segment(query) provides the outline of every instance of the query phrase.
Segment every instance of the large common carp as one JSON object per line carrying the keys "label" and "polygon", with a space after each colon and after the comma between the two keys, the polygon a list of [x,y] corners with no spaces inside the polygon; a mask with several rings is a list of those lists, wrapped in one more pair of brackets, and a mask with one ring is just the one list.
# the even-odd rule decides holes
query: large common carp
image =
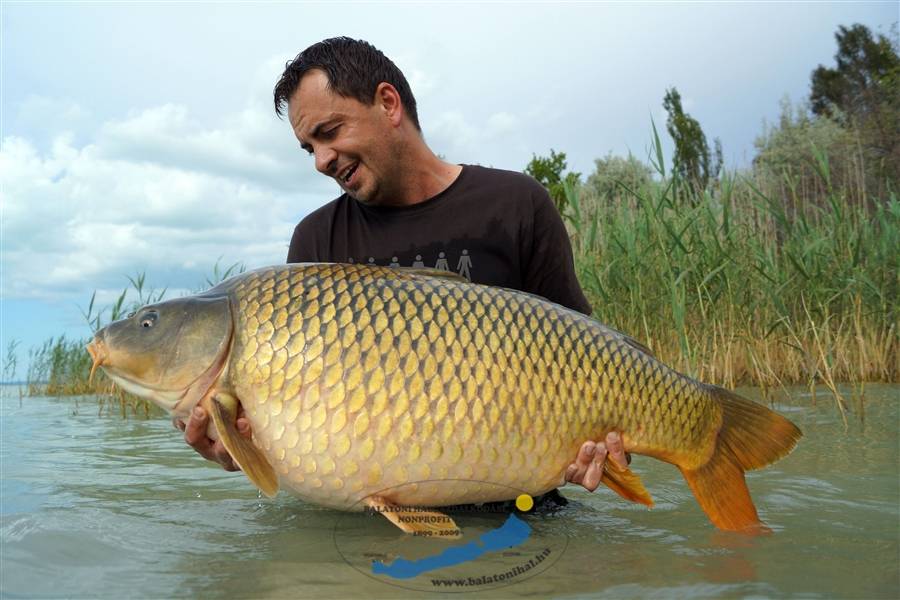
{"label": "large common carp", "polygon": [[[522,292],[472,284],[450,273],[340,264],[305,264],[268,267],[238,275],[199,295],[149,305],[99,331],[89,348],[95,364],[126,390],[149,399],[184,421],[199,402],[212,414],[215,431],[251,480],[270,496],[282,485],[308,501],[343,510],[371,506],[441,506],[509,499],[510,489],[538,495],[564,483],[565,472],[585,440],[600,440],[611,430],[620,432],[626,451],[667,461],[680,469],[705,513],[718,528],[740,530],[761,525],[744,480],[744,470],[762,467],[789,453],[802,433],[788,419],[728,391],[691,379],[665,366],[636,341],[579,313]],[[637,476],[608,461],[603,481],[628,499],[653,504]],[[234,423],[238,402],[252,425],[252,442],[237,434]],[[384,511],[400,527],[411,531],[417,527]]]}

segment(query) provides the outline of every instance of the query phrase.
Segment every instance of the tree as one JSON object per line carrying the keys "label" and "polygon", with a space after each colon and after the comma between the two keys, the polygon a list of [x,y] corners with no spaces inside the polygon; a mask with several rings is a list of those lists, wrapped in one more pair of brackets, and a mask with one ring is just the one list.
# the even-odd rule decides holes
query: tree
{"label": "tree", "polygon": [[867,27],[859,23],[848,27],[840,26],[835,34],[838,48],[835,58],[836,66],[830,69],[820,64],[811,74],[810,110],[817,116],[831,118],[844,126],[858,131],[861,143],[865,146],[868,160],[874,160],[878,166],[878,175],[896,179],[900,173],[900,57],[895,43],[879,33],[876,39]]}
{"label": "tree", "polygon": [[564,152],[558,153],[551,149],[549,158],[534,156],[525,169],[525,173],[534,178],[547,189],[558,210],[562,215],[567,202],[564,182],[568,182],[571,187],[579,182],[581,174],[576,172],[570,172],[564,175],[563,174],[567,167],[566,156]]}
{"label": "tree", "polygon": [[627,158],[615,156],[610,152],[606,157],[595,159],[595,172],[588,177],[587,186],[595,192],[599,197],[609,199],[633,193],[639,193],[643,187],[650,183],[652,176],[652,169],[629,153]]}
{"label": "tree", "polygon": [[898,71],[900,67],[900,57],[889,39],[879,34],[875,40],[870,30],[862,24],[855,24],[848,28],[840,25],[835,36],[839,48],[834,58],[837,64],[833,69],[820,65],[812,72],[810,101],[812,112],[817,115],[838,118],[876,112],[884,102],[896,103],[899,91],[896,86]]}
{"label": "tree", "polygon": [[712,160],[706,137],[698,121],[684,112],[679,92],[674,87],[666,91],[662,107],[668,112],[667,129],[675,144],[675,153],[673,159],[673,171],[698,190],[704,190],[710,179],[716,177],[721,166],[721,143],[716,139],[716,160]]}
{"label": "tree", "polygon": [[763,186],[766,194],[778,197],[791,206],[812,206],[822,204],[828,191],[817,168],[817,154],[828,158],[831,183],[837,189],[845,190],[856,202],[862,201],[858,180],[860,170],[855,136],[846,128],[833,119],[811,115],[807,104],[792,105],[788,97],[784,97],[781,102],[781,112],[777,124],[764,126],[763,132],[754,141],[757,153],[753,160],[753,169],[757,177],[757,183]]}

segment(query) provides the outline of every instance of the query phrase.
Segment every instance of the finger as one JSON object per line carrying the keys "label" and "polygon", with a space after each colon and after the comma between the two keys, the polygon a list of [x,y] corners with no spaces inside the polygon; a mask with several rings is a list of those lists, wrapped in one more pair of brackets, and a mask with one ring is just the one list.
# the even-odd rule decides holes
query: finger
{"label": "finger", "polygon": [[596,445],[593,441],[587,441],[582,445],[576,458],[576,465],[578,465],[579,469],[586,469],[590,464],[593,459]]}
{"label": "finger", "polygon": [[626,457],[622,440],[618,432],[612,431],[606,435],[606,449],[607,447],[609,457],[622,467],[626,469],[629,463]]}
{"label": "finger", "polygon": [[227,471],[239,471],[240,467],[236,464],[224,445],[221,440],[217,440],[211,447],[214,461],[218,463]]}
{"label": "finger", "polygon": [[252,434],[250,423],[247,417],[239,416],[236,422],[236,427],[238,431],[243,437],[250,438]]}
{"label": "finger", "polygon": [[204,409],[198,406],[193,411],[185,429],[185,441],[192,447],[199,451],[198,446],[209,446],[211,442],[206,434],[209,418]]}
{"label": "finger", "polygon": [[607,455],[607,451],[604,444],[601,443],[596,445],[593,459],[587,469],[581,484],[583,487],[592,492],[598,487],[603,473],[603,466]]}
{"label": "finger", "polygon": [[189,440],[187,432],[185,435],[185,440],[191,448],[195,450],[198,454],[207,460],[219,462],[216,456],[213,442],[209,438],[203,437]]}
{"label": "finger", "polygon": [[207,430],[209,418],[205,410],[198,406],[192,411],[190,419],[185,428],[185,442],[205,459],[218,463],[227,469],[229,465],[233,467],[233,462],[224,447],[221,441],[215,442],[208,437]]}
{"label": "finger", "polygon": [[588,441],[583,444],[576,457],[576,461],[567,468],[566,475],[566,482],[581,483],[585,473],[591,463],[593,456],[595,445],[594,441]]}
{"label": "finger", "polygon": [[185,431],[186,426],[184,422],[179,418],[175,416],[172,420],[173,426],[181,431]]}

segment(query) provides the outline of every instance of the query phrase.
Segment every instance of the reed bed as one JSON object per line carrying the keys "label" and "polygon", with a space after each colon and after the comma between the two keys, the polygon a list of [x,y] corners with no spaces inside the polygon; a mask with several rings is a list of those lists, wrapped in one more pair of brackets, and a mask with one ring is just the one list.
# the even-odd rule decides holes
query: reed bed
{"label": "reed bed", "polygon": [[568,186],[565,216],[569,224],[578,275],[598,319],[643,341],[665,362],[700,379],[728,386],[753,385],[768,390],[790,384],[824,384],[832,390],[842,411],[846,403],[837,391],[836,382],[897,382],[900,378],[898,343],[898,260],[900,245],[900,204],[894,192],[884,199],[861,198],[858,188],[851,193],[830,186],[827,157],[817,165],[822,181],[819,194],[795,194],[791,199],[772,193],[785,188],[785,181],[754,177],[753,173],[725,173],[712,188],[699,192],[666,174],[657,140],[656,176],[636,189],[622,182],[615,194],[599,195],[586,186]]}

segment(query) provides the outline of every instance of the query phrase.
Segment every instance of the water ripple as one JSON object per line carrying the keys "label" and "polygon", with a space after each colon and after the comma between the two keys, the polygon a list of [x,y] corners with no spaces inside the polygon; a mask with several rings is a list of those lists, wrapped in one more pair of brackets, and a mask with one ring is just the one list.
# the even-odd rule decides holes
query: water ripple
{"label": "water ripple", "polygon": [[[21,402],[0,402],[3,434],[0,438],[0,536],[4,550],[0,564],[0,596],[7,597],[306,597],[414,597],[398,588],[383,588],[344,564],[334,545],[335,524],[341,515],[282,494],[272,500],[261,498],[241,473],[227,473],[195,456],[167,420],[122,419],[116,415],[97,415],[89,400],[81,399],[74,415],[72,400],[28,398]],[[538,528],[569,540],[565,554],[553,567],[526,582],[485,596],[643,598],[725,597],[896,597],[900,591],[900,498],[896,386],[868,386],[864,416],[854,411],[847,432],[830,403],[779,399],[779,407],[799,424],[805,435],[796,451],[774,467],[748,474],[747,480],[760,514],[775,534],[755,537],[713,530],[676,468],[639,456],[633,465],[657,503],[653,510],[627,503],[605,487],[592,494],[570,485],[563,491],[572,504],[555,514],[532,518]],[[376,532],[363,520],[346,529],[348,540],[380,559],[405,538],[386,524]],[[461,524],[474,528],[490,528],[490,519]]]}

